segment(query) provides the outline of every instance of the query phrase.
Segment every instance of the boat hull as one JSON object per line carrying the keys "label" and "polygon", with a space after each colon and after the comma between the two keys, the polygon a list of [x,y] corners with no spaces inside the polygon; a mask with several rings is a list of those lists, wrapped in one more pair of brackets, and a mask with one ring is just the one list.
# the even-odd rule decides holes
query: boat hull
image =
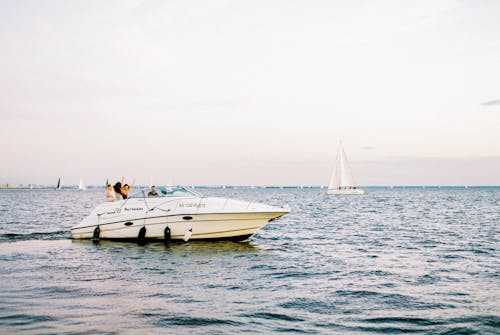
{"label": "boat hull", "polygon": [[140,218],[132,220],[122,220],[114,222],[99,223],[82,227],[76,227],[71,230],[71,237],[74,239],[90,239],[95,237],[94,233],[97,227],[99,227],[98,239],[120,240],[135,239],[139,238],[140,232],[143,227],[147,230],[142,238],[149,240],[162,240],[166,238],[165,231],[168,226],[170,231],[168,237],[173,240],[186,240],[186,233],[190,236],[187,238],[191,240],[222,239],[243,240],[249,238],[270,221],[278,218],[287,212],[266,212],[264,213],[229,213],[185,215],[172,215],[144,218]]}

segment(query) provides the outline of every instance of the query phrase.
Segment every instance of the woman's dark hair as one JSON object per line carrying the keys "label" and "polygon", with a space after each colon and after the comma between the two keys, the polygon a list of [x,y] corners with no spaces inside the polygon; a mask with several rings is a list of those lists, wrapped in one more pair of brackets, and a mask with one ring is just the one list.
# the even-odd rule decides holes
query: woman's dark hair
{"label": "woman's dark hair", "polygon": [[122,188],[121,182],[117,182],[113,187],[116,193],[117,193],[121,194],[121,186]]}

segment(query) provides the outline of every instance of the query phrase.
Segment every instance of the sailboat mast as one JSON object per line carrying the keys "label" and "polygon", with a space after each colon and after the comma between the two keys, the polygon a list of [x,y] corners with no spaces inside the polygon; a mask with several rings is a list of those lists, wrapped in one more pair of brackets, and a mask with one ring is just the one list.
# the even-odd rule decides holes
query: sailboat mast
{"label": "sailboat mast", "polygon": [[340,157],[339,161],[340,167],[340,176],[339,185],[342,187],[347,186],[346,183],[347,179],[345,174],[346,172],[345,163],[346,165],[345,158],[345,153],[341,143],[340,141],[339,149],[339,153]]}

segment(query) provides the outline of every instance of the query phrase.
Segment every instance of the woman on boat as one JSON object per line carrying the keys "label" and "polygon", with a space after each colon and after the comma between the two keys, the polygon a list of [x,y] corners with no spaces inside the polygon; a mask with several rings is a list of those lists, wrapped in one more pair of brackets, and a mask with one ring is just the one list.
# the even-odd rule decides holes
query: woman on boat
{"label": "woman on boat", "polygon": [[127,199],[130,191],[134,185],[135,183],[135,178],[131,185],[126,184],[121,188],[121,192],[123,199]]}
{"label": "woman on boat", "polygon": [[106,194],[106,201],[113,202],[111,201],[115,201],[115,192],[112,185],[110,184],[107,185]]}
{"label": "woman on boat", "polygon": [[115,198],[116,201],[123,200],[123,196],[121,192],[122,188],[122,183],[120,182],[118,182],[113,186]]}

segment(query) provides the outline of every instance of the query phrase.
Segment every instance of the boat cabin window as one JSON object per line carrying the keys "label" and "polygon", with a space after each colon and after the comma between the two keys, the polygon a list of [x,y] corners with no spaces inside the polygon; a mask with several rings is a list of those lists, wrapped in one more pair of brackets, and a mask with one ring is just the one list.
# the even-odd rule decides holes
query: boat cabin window
{"label": "boat cabin window", "polygon": [[189,190],[183,187],[177,186],[164,186],[160,187],[156,187],[156,195],[151,195],[150,193],[151,189],[146,188],[139,191],[131,195],[129,198],[146,198],[169,197],[181,197],[196,196],[200,196],[198,193],[192,190]]}

